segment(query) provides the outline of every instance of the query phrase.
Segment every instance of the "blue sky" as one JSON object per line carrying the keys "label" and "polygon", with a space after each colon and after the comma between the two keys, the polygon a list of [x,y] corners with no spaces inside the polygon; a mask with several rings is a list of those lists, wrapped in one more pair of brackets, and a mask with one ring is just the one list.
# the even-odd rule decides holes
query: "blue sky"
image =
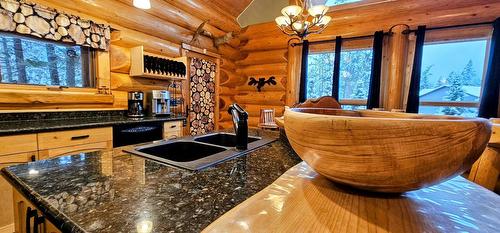
{"label": "blue sky", "polygon": [[454,71],[459,73],[471,58],[473,66],[479,78],[481,78],[483,73],[487,42],[486,40],[480,40],[478,41],[456,42],[452,43],[424,45],[422,68],[422,72],[429,65],[434,64],[431,70],[432,75],[431,82],[434,83],[441,77],[447,78],[450,72]]}

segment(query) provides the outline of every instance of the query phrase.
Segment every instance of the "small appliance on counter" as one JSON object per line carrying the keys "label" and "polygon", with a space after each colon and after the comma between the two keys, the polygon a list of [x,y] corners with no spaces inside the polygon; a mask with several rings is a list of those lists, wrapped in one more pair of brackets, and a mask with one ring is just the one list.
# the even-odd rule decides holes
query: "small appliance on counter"
{"label": "small appliance on counter", "polygon": [[170,107],[170,92],[166,90],[153,90],[149,96],[148,94],[148,103],[149,101],[151,105],[150,107],[152,116],[162,116],[169,115],[171,114]]}
{"label": "small appliance on counter", "polygon": [[133,92],[129,92],[128,95],[128,111],[127,113],[128,117],[135,118],[140,118],[144,117],[144,102],[143,104],[144,98],[144,93],[139,91],[140,92],[137,91]]}

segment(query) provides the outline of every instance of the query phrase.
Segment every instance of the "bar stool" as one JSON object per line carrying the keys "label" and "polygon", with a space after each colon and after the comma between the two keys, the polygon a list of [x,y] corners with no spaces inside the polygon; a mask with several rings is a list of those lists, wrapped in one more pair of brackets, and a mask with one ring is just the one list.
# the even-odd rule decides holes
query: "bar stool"
{"label": "bar stool", "polygon": [[264,129],[277,129],[278,127],[274,120],[275,113],[274,109],[261,109],[260,112],[260,118],[259,122],[258,127]]}

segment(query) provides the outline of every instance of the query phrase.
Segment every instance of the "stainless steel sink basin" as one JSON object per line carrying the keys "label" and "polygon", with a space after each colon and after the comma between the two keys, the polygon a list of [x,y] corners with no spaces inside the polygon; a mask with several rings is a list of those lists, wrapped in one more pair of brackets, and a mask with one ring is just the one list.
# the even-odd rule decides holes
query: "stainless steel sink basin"
{"label": "stainless steel sink basin", "polygon": [[172,166],[192,170],[201,170],[229,159],[243,155],[250,151],[277,140],[275,138],[250,136],[248,139],[248,149],[242,151],[235,149],[235,135],[230,133],[217,132],[211,134],[194,137],[187,137],[173,140],[156,142],[137,147],[131,150],[127,149],[123,151],[130,153]]}
{"label": "stainless steel sink basin", "polygon": [[[235,147],[236,145],[236,135],[231,133],[217,132],[218,133],[213,133],[196,137],[195,136],[194,141],[207,143],[215,145],[217,145],[225,147]],[[263,139],[260,137],[249,136],[248,139],[248,143],[251,143]]]}

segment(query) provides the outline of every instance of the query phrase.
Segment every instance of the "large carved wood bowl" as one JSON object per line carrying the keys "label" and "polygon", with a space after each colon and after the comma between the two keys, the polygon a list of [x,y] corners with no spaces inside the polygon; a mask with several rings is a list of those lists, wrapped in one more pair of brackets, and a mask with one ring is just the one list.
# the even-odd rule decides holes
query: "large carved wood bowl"
{"label": "large carved wood bowl", "polygon": [[491,131],[491,124],[486,119],[478,118],[466,118],[373,111],[368,110],[360,111],[351,111],[336,109],[302,108],[286,109],[284,122],[286,134],[291,145],[298,155],[317,172],[333,181],[349,185],[360,189],[381,192],[399,193],[430,186],[451,178],[462,173],[471,168],[473,162],[477,160],[485,148],[490,137]]}

